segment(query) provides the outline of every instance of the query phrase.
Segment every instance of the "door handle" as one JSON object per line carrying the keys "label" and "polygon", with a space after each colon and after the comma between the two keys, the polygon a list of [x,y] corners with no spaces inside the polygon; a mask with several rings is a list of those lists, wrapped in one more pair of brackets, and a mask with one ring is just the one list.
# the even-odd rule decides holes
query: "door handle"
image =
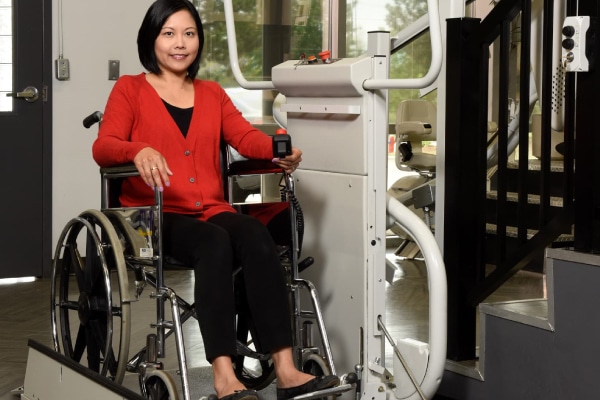
{"label": "door handle", "polygon": [[10,92],[5,95],[8,97],[12,97],[25,99],[25,101],[30,102],[34,102],[38,100],[39,96],[39,92],[37,88],[32,86],[27,86],[23,91],[19,92]]}

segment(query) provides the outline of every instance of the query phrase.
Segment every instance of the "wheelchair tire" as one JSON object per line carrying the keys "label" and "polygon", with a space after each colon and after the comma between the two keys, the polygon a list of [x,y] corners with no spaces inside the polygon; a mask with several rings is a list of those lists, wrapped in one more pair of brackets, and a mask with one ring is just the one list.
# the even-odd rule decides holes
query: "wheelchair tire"
{"label": "wheelchair tire", "polygon": [[[302,356],[302,365],[300,369],[304,372],[316,376],[320,376],[331,375],[331,371],[329,363],[319,354],[310,352]],[[329,396],[322,399],[324,400],[335,400],[337,396]]]}
{"label": "wheelchair tire", "polygon": [[331,375],[331,370],[329,365],[325,359],[320,355],[316,353],[310,353],[304,356],[303,355],[301,370],[312,375],[316,376],[320,376]]}
{"label": "wheelchair tire", "polygon": [[179,398],[178,392],[173,378],[166,372],[162,370],[153,370],[148,372],[144,380],[144,386],[143,390],[144,396],[150,400],[178,400]]}
{"label": "wheelchair tire", "polygon": [[[106,216],[98,210],[87,210],[67,223],[60,236],[53,259],[51,281],[51,314],[52,332],[55,350],[120,384],[124,377],[129,349],[130,327],[130,304],[127,274],[122,245],[112,225]],[[79,245],[85,245],[85,254],[80,254]]]}

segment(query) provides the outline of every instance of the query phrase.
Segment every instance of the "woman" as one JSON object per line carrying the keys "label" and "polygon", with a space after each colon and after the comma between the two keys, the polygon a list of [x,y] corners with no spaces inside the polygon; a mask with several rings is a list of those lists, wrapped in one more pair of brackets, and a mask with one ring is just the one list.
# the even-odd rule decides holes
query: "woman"
{"label": "woman", "polygon": [[[254,400],[258,398],[256,391],[246,389],[235,375],[231,358],[236,355],[232,279],[233,265],[243,265],[248,303],[263,347],[271,353],[276,373],[278,399],[284,399],[337,385],[340,379],[334,376],[317,378],[297,370],[293,364],[291,328],[285,281],[274,243],[265,227],[254,218],[238,213],[224,200],[219,157],[220,141],[224,140],[248,158],[272,159],[272,142],[269,136],[253,128],[241,115],[218,83],[196,79],[204,40],[200,18],[194,6],[187,0],[157,0],[148,10],[139,30],[137,43],[140,60],[148,72],[133,76],[123,76],[116,83],[109,97],[98,136],[93,146],[93,157],[101,167],[131,162],[135,163],[140,176],[126,180],[122,187],[121,201],[124,206],[139,206],[153,203],[153,188],[163,191],[164,207],[163,244],[165,251],[194,268],[196,309],[207,357],[212,366],[214,377],[214,387],[219,398],[229,400]],[[288,172],[294,172],[301,160],[301,151],[294,147],[290,156],[272,161]]]}

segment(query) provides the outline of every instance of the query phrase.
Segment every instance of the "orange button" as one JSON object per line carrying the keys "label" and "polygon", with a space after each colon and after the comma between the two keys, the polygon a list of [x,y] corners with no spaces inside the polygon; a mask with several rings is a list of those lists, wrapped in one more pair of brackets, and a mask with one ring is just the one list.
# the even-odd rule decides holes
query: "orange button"
{"label": "orange button", "polygon": [[319,53],[319,55],[322,61],[325,62],[330,59],[330,51],[328,50],[323,50],[323,51]]}

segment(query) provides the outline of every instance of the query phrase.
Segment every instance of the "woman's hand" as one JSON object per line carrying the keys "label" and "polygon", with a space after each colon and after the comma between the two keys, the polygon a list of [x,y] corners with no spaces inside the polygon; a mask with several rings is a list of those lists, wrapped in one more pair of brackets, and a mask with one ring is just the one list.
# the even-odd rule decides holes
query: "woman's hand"
{"label": "woman's hand", "polygon": [[146,147],[136,154],[134,158],[134,163],[141,177],[147,185],[153,188],[157,188],[161,191],[164,189],[163,184],[168,187],[170,184],[169,176],[173,175],[172,171],[169,168],[166,159],[156,150],[150,147]]}
{"label": "woman's hand", "polygon": [[284,158],[276,158],[272,161],[282,168],[286,173],[290,174],[295,171],[302,160],[302,151],[297,148],[292,146],[292,153]]}

